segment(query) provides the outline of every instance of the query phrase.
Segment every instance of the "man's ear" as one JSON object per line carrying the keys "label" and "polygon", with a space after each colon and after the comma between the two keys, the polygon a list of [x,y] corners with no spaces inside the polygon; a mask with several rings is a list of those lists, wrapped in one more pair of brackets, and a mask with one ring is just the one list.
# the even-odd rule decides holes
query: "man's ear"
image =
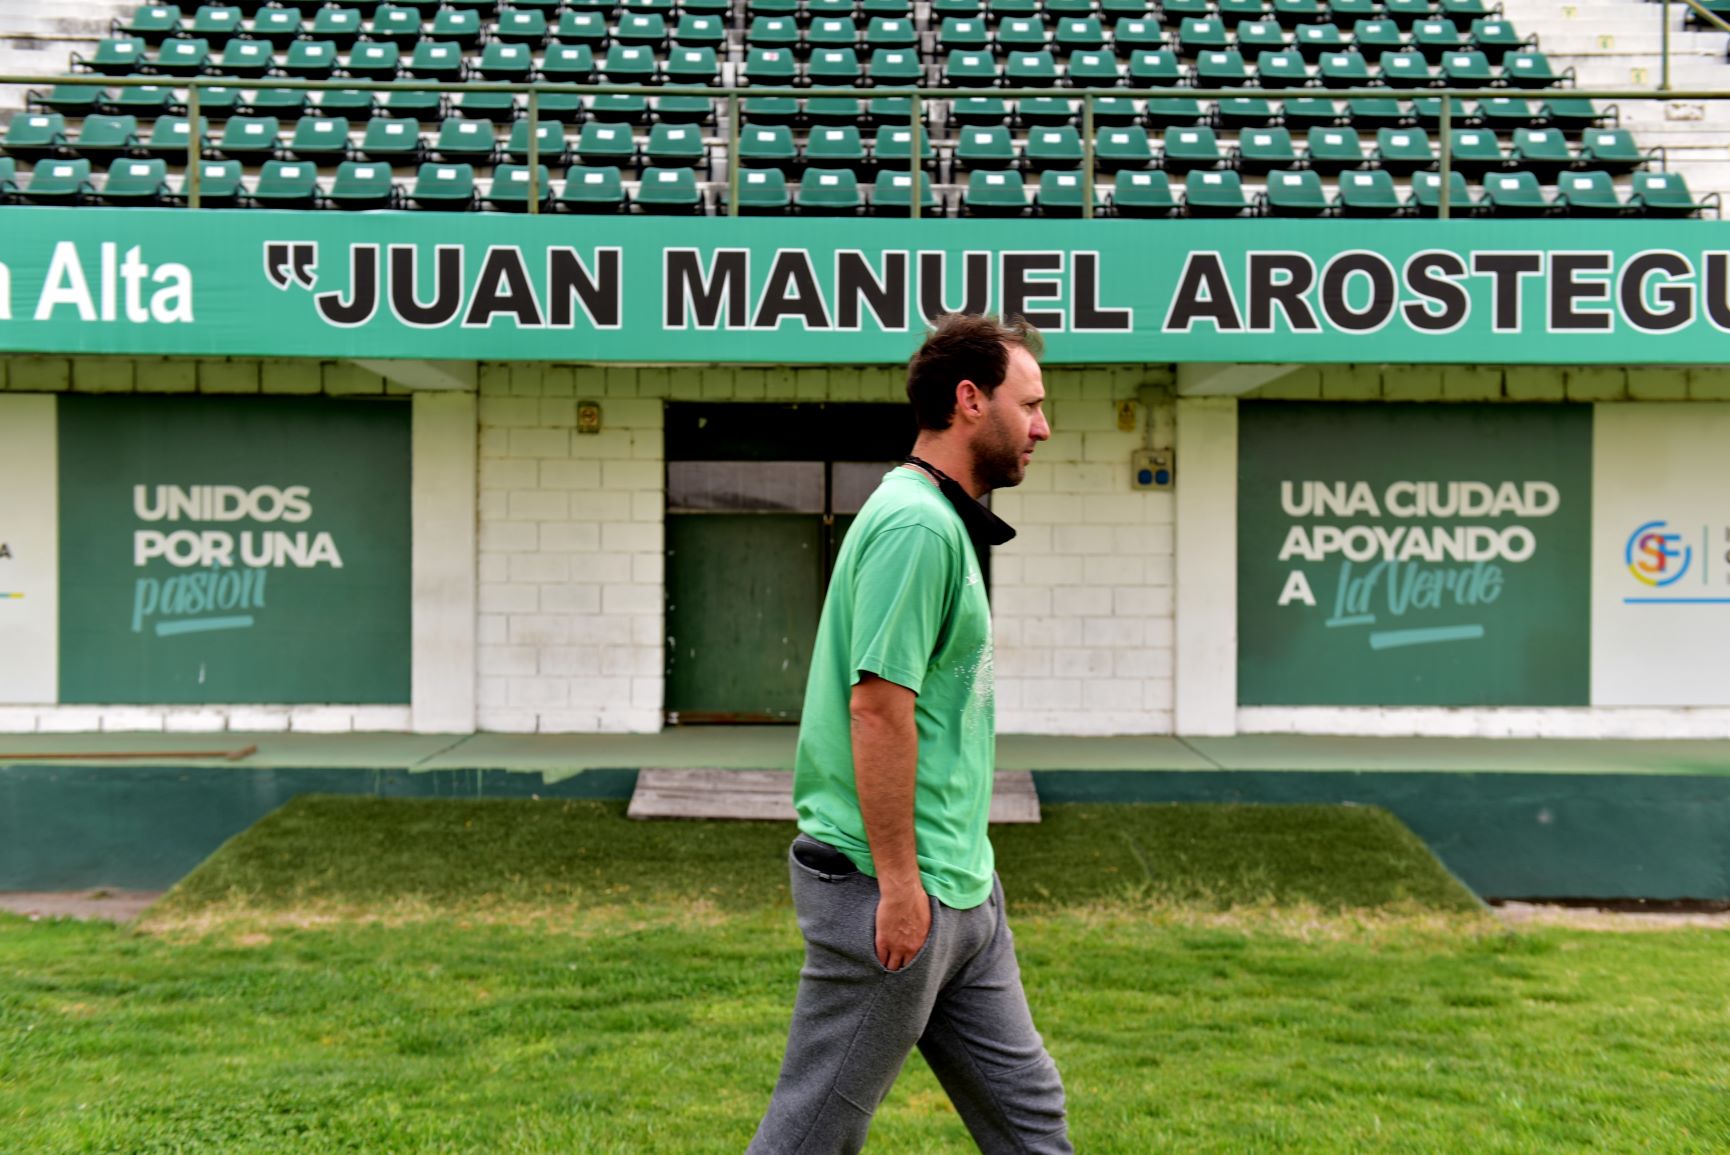
{"label": "man's ear", "polygon": [[969,379],[963,379],[957,386],[957,412],[965,405],[980,414],[983,410],[983,394],[976,384]]}

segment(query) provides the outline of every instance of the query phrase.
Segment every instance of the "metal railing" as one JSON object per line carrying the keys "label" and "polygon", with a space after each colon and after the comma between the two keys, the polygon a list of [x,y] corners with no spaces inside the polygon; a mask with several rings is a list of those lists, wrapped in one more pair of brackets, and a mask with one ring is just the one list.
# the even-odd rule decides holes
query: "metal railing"
{"label": "metal railing", "polygon": [[761,97],[875,100],[903,98],[910,100],[909,217],[921,217],[924,170],[922,144],[924,102],[986,95],[1006,99],[1059,98],[1081,102],[1083,195],[1079,213],[1085,220],[1095,216],[1095,102],[1099,99],[1285,100],[1312,97],[1333,100],[1378,99],[1439,99],[1438,219],[1451,219],[1452,119],[1460,103],[1518,96],[1528,99],[1559,96],[1597,101],[1647,99],[1730,100],[1730,89],[1649,92],[1557,86],[1525,88],[1402,88],[1387,86],[1340,88],[1185,87],[1119,88],[886,86],[879,88],[780,85],[716,86],[520,83],[477,81],[372,81],[349,78],[323,80],[218,76],[116,76],[84,73],[60,76],[0,76],[0,85],[67,85],[105,88],[150,87],[187,90],[187,153],[184,192],[188,207],[200,208],[199,164],[205,142],[200,127],[200,91],[213,88],[398,93],[506,93],[527,95],[527,213],[539,214],[539,99],[540,95],[724,97],[728,108],[728,216],[738,216],[738,150],[741,100]]}
{"label": "metal railing", "polygon": [[[1672,0],[1661,0],[1661,69],[1659,90],[1669,95],[1682,95],[1670,93],[1670,7]],[[1704,23],[1726,33],[1730,33],[1730,23],[1706,8],[1697,0],[1678,0]]]}

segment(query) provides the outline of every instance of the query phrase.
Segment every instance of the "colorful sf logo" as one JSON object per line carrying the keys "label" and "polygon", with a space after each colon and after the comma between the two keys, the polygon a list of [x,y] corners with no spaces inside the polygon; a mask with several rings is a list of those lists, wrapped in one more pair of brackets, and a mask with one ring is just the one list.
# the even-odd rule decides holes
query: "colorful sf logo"
{"label": "colorful sf logo", "polygon": [[1637,528],[1628,539],[1625,549],[1625,561],[1634,577],[1648,586],[1660,587],[1671,585],[1684,576],[1692,560],[1691,547],[1681,545],[1682,534],[1664,531],[1665,521],[1659,520],[1646,523]]}

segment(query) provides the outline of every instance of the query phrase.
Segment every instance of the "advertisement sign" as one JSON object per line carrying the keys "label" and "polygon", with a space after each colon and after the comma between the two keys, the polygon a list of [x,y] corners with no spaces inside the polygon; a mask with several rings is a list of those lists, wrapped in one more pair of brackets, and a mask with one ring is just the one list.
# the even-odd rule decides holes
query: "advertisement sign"
{"label": "advertisement sign", "polygon": [[1591,531],[1591,409],[1583,406],[1286,404],[1245,402],[1240,408],[1238,564],[1239,570],[1239,701],[1245,705],[1418,705],[1441,706],[1584,705],[1588,702],[1589,602],[1584,561]]}
{"label": "advertisement sign", "polygon": [[1592,699],[1596,706],[1730,706],[1730,455],[1730,405],[1692,404],[1684,406],[1648,405],[1596,406],[1592,564],[1593,606]]}
{"label": "advertisement sign", "polygon": [[1547,221],[1539,231],[1520,221],[1103,220],[1065,221],[585,217],[565,215],[138,211],[133,209],[10,207],[0,238],[0,351],[449,359],[775,363],[890,363],[906,359],[926,319],[949,310],[1023,315],[1052,336],[1050,357],[1057,363],[1224,362],[1718,363],[1730,322],[1730,230],[1715,221]]}
{"label": "advertisement sign", "polygon": [[0,704],[39,704],[56,700],[56,637],[58,582],[56,503],[55,400],[54,396],[0,396]]}
{"label": "advertisement sign", "polygon": [[69,396],[59,401],[60,608],[59,701],[67,703],[406,703],[410,676],[410,410],[406,402],[280,397]]}

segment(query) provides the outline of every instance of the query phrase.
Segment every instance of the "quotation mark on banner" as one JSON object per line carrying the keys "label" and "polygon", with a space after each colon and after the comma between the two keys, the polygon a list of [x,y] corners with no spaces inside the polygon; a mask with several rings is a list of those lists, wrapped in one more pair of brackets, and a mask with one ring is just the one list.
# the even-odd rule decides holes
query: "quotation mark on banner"
{"label": "quotation mark on banner", "polygon": [[285,290],[293,283],[310,290],[315,286],[317,278],[318,242],[282,242],[272,241],[264,244],[264,271],[271,282],[280,290]]}

